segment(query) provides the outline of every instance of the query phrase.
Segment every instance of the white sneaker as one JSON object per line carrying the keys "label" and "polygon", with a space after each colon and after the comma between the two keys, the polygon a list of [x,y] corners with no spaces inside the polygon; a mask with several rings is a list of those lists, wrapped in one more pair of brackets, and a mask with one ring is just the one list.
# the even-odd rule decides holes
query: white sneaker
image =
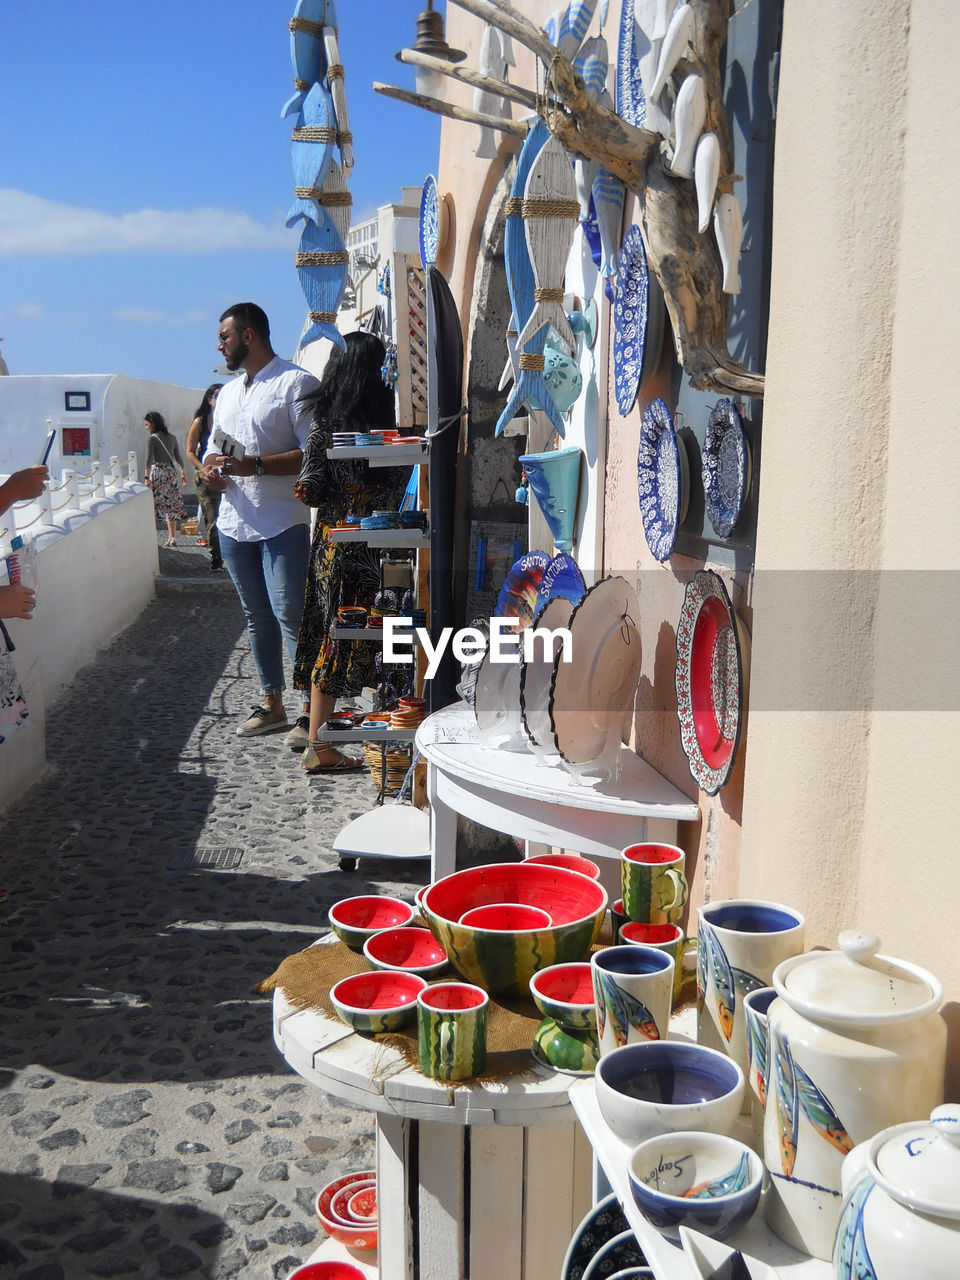
{"label": "white sneaker", "polygon": [[277,711],[258,705],[253,708],[250,717],[236,728],[236,735],[241,737],[254,736],[274,731],[286,726],[287,718],[284,710]]}

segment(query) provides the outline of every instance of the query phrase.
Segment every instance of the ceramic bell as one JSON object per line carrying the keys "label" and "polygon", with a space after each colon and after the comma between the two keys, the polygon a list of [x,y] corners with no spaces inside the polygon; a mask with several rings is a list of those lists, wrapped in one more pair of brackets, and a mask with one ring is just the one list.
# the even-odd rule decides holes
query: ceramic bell
{"label": "ceramic bell", "polygon": [[679,176],[688,178],[693,175],[693,164],[694,152],[706,118],[706,92],[703,77],[689,74],[684,80],[678,93],[674,111],[675,150],[670,165],[671,172]]}
{"label": "ceramic bell", "polygon": [[772,1180],[766,1198],[766,1219],[778,1236],[802,1251],[824,1259],[830,1259],[841,1208],[841,1165],[855,1144],[871,1139],[881,1129],[930,1112],[943,1101],[947,1031],[939,1010],[943,993],[938,979],[917,965],[877,954],[878,939],[870,934],[850,930],[839,936],[840,951],[807,953],[781,962],[772,973],[778,997],[767,1011],[767,1076],[763,1131],[763,1156]]}
{"label": "ceramic bell", "polygon": [[960,1106],[947,1104],[932,1111],[929,1122],[915,1122],[890,1128],[855,1148],[845,1159],[842,1172],[844,1199],[832,1260],[837,1280],[896,1280],[913,1275],[928,1280],[954,1280],[960,1270]]}

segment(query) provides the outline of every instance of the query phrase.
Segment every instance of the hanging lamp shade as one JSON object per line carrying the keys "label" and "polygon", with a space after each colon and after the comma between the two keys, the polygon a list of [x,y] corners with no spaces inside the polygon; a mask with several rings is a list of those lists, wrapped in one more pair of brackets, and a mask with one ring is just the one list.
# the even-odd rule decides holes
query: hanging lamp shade
{"label": "hanging lamp shade", "polygon": [[[427,0],[427,8],[417,16],[417,34],[412,50],[455,64],[465,59],[466,55],[464,51],[451,48],[446,42],[443,15],[433,9],[433,0]],[[416,68],[415,73],[418,92],[425,96],[440,97],[444,78],[439,72]],[[396,60],[402,60],[400,52]]]}

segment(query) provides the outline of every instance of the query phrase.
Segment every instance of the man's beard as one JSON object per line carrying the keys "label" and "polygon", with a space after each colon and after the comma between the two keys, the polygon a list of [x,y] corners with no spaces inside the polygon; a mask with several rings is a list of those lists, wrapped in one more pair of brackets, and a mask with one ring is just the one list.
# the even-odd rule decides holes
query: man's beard
{"label": "man's beard", "polygon": [[231,356],[225,356],[225,362],[228,369],[232,372],[240,368],[249,353],[249,346],[242,341]]}

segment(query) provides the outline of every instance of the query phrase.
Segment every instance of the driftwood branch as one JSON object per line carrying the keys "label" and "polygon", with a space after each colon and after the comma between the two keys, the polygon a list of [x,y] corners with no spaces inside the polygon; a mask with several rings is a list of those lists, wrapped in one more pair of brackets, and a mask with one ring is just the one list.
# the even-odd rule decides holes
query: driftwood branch
{"label": "driftwood branch", "polygon": [[488,77],[461,66],[409,49],[403,49],[398,56],[405,63],[435,71],[468,85],[488,92],[519,104],[530,110],[536,110],[538,103],[537,94],[514,85]]}
{"label": "driftwood branch", "polygon": [[[728,298],[722,291],[722,268],[712,232],[699,233],[697,203],[693,180],[678,177],[670,171],[671,149],[656,133],[634,127],[592,100],[570,62],[507,0],[450,0],[454,4],[502,30],[536,54],[548,66],[544,96],[537,99],[537,111],[570,152],[596,159],[625,184],[638,198],[649,262],[662,287],[681,363],[694,388],[761,397],[765,379],[730,357],[726,342]],[[718,190],[729,190],[734,177],[730,133],[723,105],[721,53],[729,22],[730,0],[693,0],[695,19],[690,58],[680,60],[672,78],[679,84],[691,72],[703,76],[707,101],[706,130],[715,132],[720,145],[721,169]],[[438,103],[428,109],[476,122],[472,112],[458,116]],[[503,122],[490,121],[492,127],[511,132]]]}
{"label": "driftwood branch", "polygon": [[410,104],[461,122],[484,126],[518,137],[527,137],[528,125],[501,117],[476,112],[390,85],[374,82],[372,89],[386,97]]}

